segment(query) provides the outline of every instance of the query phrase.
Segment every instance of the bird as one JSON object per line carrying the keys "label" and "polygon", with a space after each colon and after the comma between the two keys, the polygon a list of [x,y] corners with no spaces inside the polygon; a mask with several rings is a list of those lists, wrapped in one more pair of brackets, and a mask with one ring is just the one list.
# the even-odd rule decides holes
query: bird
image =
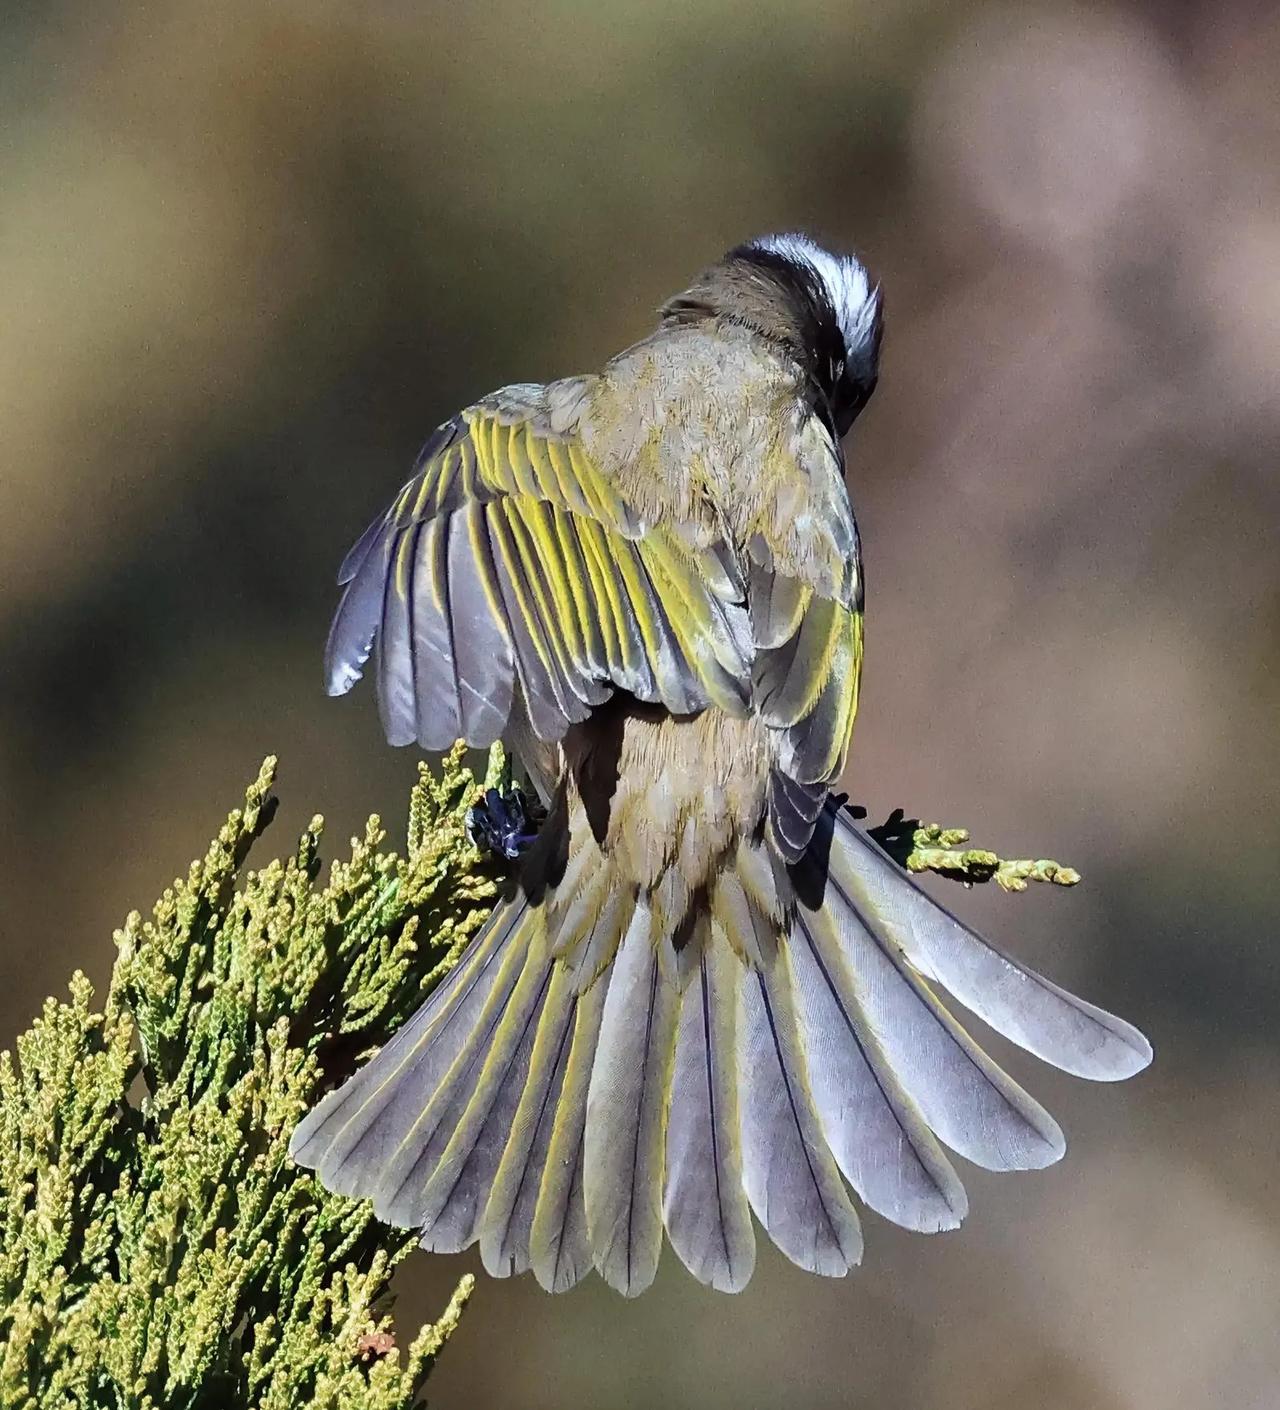
{"label": "bird", "polygon": [[847,760],[863,661],[864,571],[841,445],[878,383],[883,295],[860,260],[792,232],[737,245],[661,306],[655,331],[589,375],[501,388],[444,422],[427,441],[407,482],[347,555],[324,664],[330,694],[347,693],[370,660],[387,741],[434,751],[502,742],[521,764],[547,815],[515,860],[504,895],[455,967],[370,1062],[320,1100],[293,1133],[291,1155],[333,1192],[370,1199],[380,1221],[419,1232],[425,1249],[454,1253],[475,1244],[492,1276],[531,1273],[549,1292],[570,1289],[592,1270],[627,1297],[651,1286],[665,1240],[696,1280],[727,1293],[743,1289],[755,1268],[758,1229],[792,1262],[819,1275],[843,1276],[862,1259],[861,1205],[905,1229],[934,1233],[959,1226],[968,1202],[951,1155],[995,1171],[1046,1167],[1065,1153],[1057,1122],[981,1048],[951,1012],[958,1005],[1041,1060],[1086,1079],[1118,1081],[1148,1066],[1153,1050],[1138,1029],[1046,980],[943,908],[859,826],[835,790]]}

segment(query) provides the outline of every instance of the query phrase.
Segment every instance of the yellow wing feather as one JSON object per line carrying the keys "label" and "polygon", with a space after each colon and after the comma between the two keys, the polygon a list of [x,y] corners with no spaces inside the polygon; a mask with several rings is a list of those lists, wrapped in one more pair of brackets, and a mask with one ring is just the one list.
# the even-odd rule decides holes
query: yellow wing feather
{"label": "yellow wing feather", "polygon": [[[376,642],[379,692],[389,739],[441,750],[460,737],[477,746],[493,742],[523,715],[538,736],[553,740],[619,687],[683,714],[709,705],[745,714],[750,686],[750,647],[746,604],[712,550],[690,549],[669,525],[641,522],[571,431],[553,432],[542,388],[514,388],[472,407],[439,429],[422,453],[415,475],[351,553],[340,577],[347,589],[331,633],[326,661],[331,694],[349,690]],[[433,525],[429,569],[420,574],[415,548],[422,525]]]}

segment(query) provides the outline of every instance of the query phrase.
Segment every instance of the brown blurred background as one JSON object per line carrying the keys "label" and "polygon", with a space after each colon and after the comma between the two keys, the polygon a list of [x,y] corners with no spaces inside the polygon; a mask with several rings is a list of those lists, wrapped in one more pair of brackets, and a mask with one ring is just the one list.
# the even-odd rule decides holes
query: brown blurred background
{"label": "brown blurred background", "polygon": [[[946,0],[436,5],[403,1],[7,5],[0,24],[0,899],[6,962],[0,1044],[79,966],[106,978],[112,926],[187,866],[269,750],[282,754],[284,807],[267,847],[279,852],[315,808],[331,819],[330,852],[375,809],[398,829],[414,757],[383,745],[369,689],[336,703],[322,696],[319,662],[339,559],[441,418],[495,385],[589,369],[649,328],[655,304],[729,244],[770,229],[800,227],[861,251],[886,287],[889,329],[881,388],[849,444],[850,480],[867,547],[870,645],[850,786],[881,816],[894,804],[972,829],[990,845],[1070,860],[1087,875],[1078,891],[948,899],[1034,963],[1143,1025],[1159,1053],[1152,1072],[1121,1089],[1095,1089],[1012,1060],[1073,1135],[1067,1162],[1041,1175],[971,1178],[973,1211],[963,1232],[931,1241],[870,1218],[864,1269],[832,1285],[765,1256],[748,1293],[730,1300],[696,1287],[667,1254],[656,1290],[628,1305],[593,1281],[565,1299],[486,1279],[432,1383],[438,1407],[858,1406],[1006,1410],[1280,1405],[1277,967],[1280,431],[1280,28],[1273,5],[1199,3],[987,6]],[[403,1310],[428,1316],[473,1259],[420,1257],[403,1279]]]}

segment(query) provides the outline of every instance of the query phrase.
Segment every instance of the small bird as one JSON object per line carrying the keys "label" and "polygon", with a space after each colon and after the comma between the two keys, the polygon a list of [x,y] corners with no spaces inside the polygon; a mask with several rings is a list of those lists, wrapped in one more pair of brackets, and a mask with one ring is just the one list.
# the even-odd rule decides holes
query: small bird
{"label": "small bird", "polygon": [[754,1270],[756,1221],[789,1260],[820,1275],[842,1275],[861,1260],[861,1227],[851,1194],[894,1223],[926,1233],[958,1226],[967,1198],[945,1148],[992,1171],[1046,1167],[1065,1151],[1060,1127],[958,1024],[938,990],[1044,1061],[1087,1079],[1122,1080],[1148,1065],[1152,1049],[1137,1029],[1061,989],[986,942],[922,891],[832,797],[851,741],[863,652],[863,574],[840,443],[877,385],[883,299],[859,261],[789,233],[739,245],[662,306],[657,330],[591,375],[500,389],[448,420],[428,439],[410,479],[347,555],[325,661],[330,694],[349,691],[371,654],[387,739],[435,751],[502,740],[518,757],[547,813],[534,839],[519,846],[509,889],[456,967],[376,1056],[303,1119],[291,1150],[332,1191],[369,1198],[385,1223],[420,1230],[426,1249],[457,1252],[477,1241],[490,1274],[532,1272],[546,1290],[567,1290],[593,1268],[628,1297],[653,1282],[664,1235],[694,1277],[725,1292],[742,1289]]}

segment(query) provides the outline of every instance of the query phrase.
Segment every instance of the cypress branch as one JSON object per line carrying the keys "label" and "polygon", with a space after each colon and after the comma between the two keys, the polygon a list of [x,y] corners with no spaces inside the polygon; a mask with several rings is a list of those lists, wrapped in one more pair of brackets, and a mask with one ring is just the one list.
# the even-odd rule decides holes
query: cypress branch
{"label": "cypress branch", "polygon": [[[369,1203],[330,1195],[286,1156],[289,1133],[323,1088],[344,1077],[391,1035],[459,956],[493,903],[498,877],[467,837],[465,813],[485,787],[509,787],[510,772],[499,748],[479,780],[456,747],[435,773],[424,764],[410,796],[406,854],[382,851],[386,836],[376,816],[320,884],[321,818],[312,819],[291,857],[245,872],[246,858],[273,816],[275,759],[269,759],[202,859],[165,892],[146,921],[135,911],[116,934],[118,957],[103,1004],[80,972],[0,1061],[0,1406],[34,1410],[74,1407],[182,1410],[398,1409],[417,1405],[431,1364],[457,1324],[474,1282],[465,1276],[438,1320],[399,1347],[390,1314],[389,1279],[417,1235],[377,1224]],[[1079,876],[1053,862],[1003,861],[992,853],[960,848],[968,833],[905,820],[900,811],[871,833],[904,867],[1017,890],[1033,879],[1071,885]]]}
{"label": "cypress branch", "polygon": [[240,875],[251,847],[272,817],[275,761],[270,758],[201,861],[164,893],[147,922],[134,912],[116,936],[118,959],[101,1008],[83,974],[73,976],[67,1002],[48,1001],[40,1018],[0,1060],[0,1405],[7,1407],[264,1407],[405,1407],[416,1404],[432,1361],[456,1325],[473,1283],[465,1277],[439,1319],[398,1350],[389,1313],[388,1284],[393,1269],[417,1243],[414,1234],[377,1225],[368,1203],[331,1196],[286,1157],[289,1134],[326,1079],[344,1075],[407,1018],[485,917],[496,885],[465,833],[463,818],[478,783],[455,749],[435,776],[424,765],[410,800],[410,843],[404,858],[381,850],[385,835],[376,817],[322,886],[318,881],[322,819],[313,819],[292,857]]}
{"label": "cypress branch", "polygon": [[[937,823],[922,824],[916,819],[907,819],[901,809],[896,809],[884,823],[868,829],[869,833],[895,861],[912,873],[931,872],[967,886],[994,880],[1006,893],[1026,891],[1028,881],[1046,882],[1061,886],[1075,886],[1082,879],[1077,871],[1049,859],[1003,859],[990,850],[960,847],[971,837],[965,828],[944,828]],[[865,810],[854,807],[854,816],[865,817]]]}

